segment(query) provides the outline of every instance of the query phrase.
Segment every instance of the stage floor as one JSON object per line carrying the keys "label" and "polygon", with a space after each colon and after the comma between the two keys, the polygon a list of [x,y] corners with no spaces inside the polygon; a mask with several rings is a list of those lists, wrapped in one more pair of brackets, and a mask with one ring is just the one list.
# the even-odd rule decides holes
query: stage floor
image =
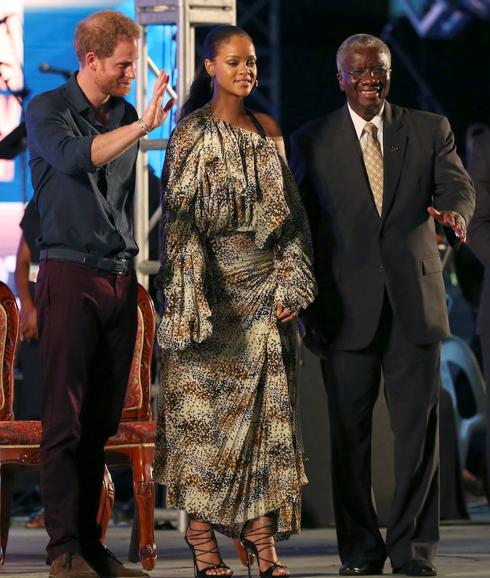
{"label": "stage floor", "polygon": [[[490,512],[486,510],[466,524],[443,524],[441,530],[441,542],[436,562],[440,576],[455,578],[490,578]],[[303,578],[320,578],[338,575],[339,562],[336,553],[334,528],[305,530],[299,535],[279,545],[279,551],[282,561],[289,565],[292,577]],[[44,564],[44,549],[47,535],[41,530],[28,530],[21,526],[20,521],[16,521],[11,529],[6,562],[0,569],[0,577],[40,578],[48,576],[47,568]],[[159,556],[157,566],[150,574],[153,578],[192,578],[193,570],[189,553],[183,541],[182,535],[175,530],[158,530],[156,534]],[[129,526],[111,526],[108,532],[108,545],[122,561],[127,560],[127,547],[131,530]],[[220,541],[225,558],[233,569],[236,577],[247,577],[246,567],[241,566],[237,558],[231,541],[225,538]],[[388,562],[385,567],[385,575],[392,573]]]}

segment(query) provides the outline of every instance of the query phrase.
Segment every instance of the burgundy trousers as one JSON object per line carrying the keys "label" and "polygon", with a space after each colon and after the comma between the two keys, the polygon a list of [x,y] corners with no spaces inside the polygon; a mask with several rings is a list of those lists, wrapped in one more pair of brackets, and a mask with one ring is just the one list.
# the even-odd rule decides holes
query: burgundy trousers
{"label": "burgundy trousers", "polygon": [[122,276],[66,260],[48,260],[41,262],[36,291],[36,302],[44,379],[42,418],[43,432],[40,455],[41,465],[41,489],[47,531],[50,539],[47,549],[49,562],[66,552],[88,553],[100,548],[100,528],[96,522],[104,469],[104,445],[108,438],[117,432],[125,396],[134,347],[137,324],[137,283],[134,270]]}

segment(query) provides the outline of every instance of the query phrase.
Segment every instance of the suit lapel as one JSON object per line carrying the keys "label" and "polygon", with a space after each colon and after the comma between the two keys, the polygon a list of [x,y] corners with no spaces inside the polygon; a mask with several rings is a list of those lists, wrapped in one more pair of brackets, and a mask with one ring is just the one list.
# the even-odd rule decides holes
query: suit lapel
{"label": "suit lapel", "polygon": [[332,179],[332,170],[336,179],[340,179],[342,183],[342,195],[356,195],[351,199],[355,203],[360,200],[358,195],[361,194],[365,201],[372,204],[373,213],[378,217],[363,160],[361,147],[346,104],[342,109],[338,110],[334,124],[328,127],[323,136],[323,143],[316,149],[330,156],[328,164],[323,161],[324,169],[327,181]]}
{"label": "suit lapel", "polygon": [[370,193],[369,183],[365,171],[362,156],[362,152],[358,138],[346,104],[339,112],[339,129],[337,135],[335,146],[340,158],[339,158],[346,169],[344,175],[348,175],[357,183],[365,181],[366,186]]}
{"label": "suit lapel", "polygon": [[342,185],[342,196],[351,197],[352,206],[359,206],[358,202],[365,203],[374,218],[382,225],[393,203],[405,157],[408,138],[403,128],[399,107],[392,107],[387,101],[385,107],[383,133],[384,175],[383,205],[381,220],[376,209],[364,163],[360,144],[348,110],[347,104],[335,113],[335,119],[333,123],[326,125],[314,149],[316,158],[316,163],[326,183],[340,178]]}
{"label": "suit lapel", "polygon": [[403,128],[403,124],[399,109],[386,102],[385,106],[383,130],[384,181],[383,192],[383,206],[381,220],[383,223],[392,206],[399,181],[405,157],[408,141],[408,137]]}

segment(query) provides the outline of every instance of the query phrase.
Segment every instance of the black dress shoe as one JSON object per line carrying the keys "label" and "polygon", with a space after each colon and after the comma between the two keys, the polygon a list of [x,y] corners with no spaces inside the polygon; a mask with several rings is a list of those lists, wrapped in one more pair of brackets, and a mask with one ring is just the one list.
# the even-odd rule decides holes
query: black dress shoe
{"label": "black dress shoe", "polygon": [[353,563],[345,562],[339,569],[339,574],[345,576],[357,576],[374,575],[378,575],[383,574],[384,563],[374,562],[362,562],[358,563],[352,562]]}
{"label": "black dress shoe", "polygon": [[436,568],[429,562],[421,560],[412,560],[399,567],[393,567],[393,574],[404,574],[407,576],[436,576],[437,572]]}

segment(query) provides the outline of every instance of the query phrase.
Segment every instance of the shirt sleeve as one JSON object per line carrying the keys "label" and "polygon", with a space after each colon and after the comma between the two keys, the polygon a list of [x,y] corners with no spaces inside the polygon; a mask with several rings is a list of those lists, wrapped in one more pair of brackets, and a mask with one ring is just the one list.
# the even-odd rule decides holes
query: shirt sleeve
{"label": "shirt sleeve", "polygon": [[91,173],[97,170],[91,160],[91,150],[92,142],[96,135],[82,135],[67,104],[62,105],[60,97],[51,93],[47,93],[34,98],[29,105],[26,112],[26,125],[28,142],[32,161],[35,162],[36,157],[40,157],[62,173],[70,174]]}

